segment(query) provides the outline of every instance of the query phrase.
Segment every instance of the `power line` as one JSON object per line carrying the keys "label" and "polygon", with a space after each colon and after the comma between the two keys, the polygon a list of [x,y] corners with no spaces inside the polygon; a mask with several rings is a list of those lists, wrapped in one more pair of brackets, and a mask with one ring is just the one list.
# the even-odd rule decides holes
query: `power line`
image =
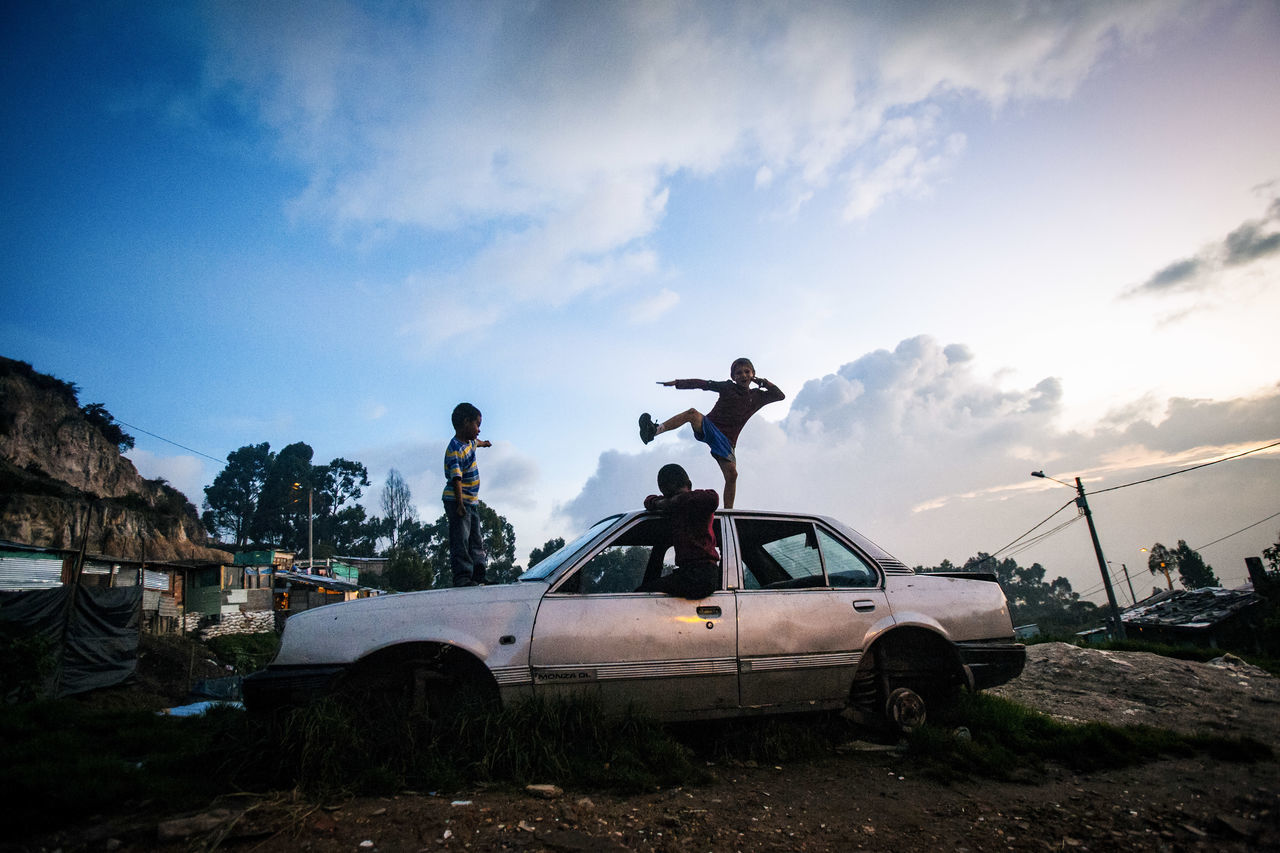
{"label": "power line", "polygon": [[1027,540],[1009,552],[1008,557],[1013,558],[1027,550],[1078,522],[1084,516],[1076,515],[1067,521],[1048,531],[1032,539]]}
{"label": "power line", "polygon": [[1276,442],[1226,457],[1153,477],[1090,492],[1090,494],[1095,495],[1142,484],[1188,472],[1238,458],[1275,447],[1280,446],[1280,440]]}
{"label": "power line", "polygon": [[1006,545],[989,555],[982,562],[989,560],[994,560],[998,555],[1012,547],[1024,539],[1030,534],[1046,523],[1068,506],[1075,502],[1073,499],[1060,507],[1044,519]]}
{"label": "power line", "polygon": [[197,450],[185,446],[159,435],[149,431],[124,422],[118,419],[114,419],[117,424],[153,437],[160,440],[187,451],[209,459],[222,465],[226,464],[225,460],[216,458]]}
{"label": "power line", "polygon": [[1199,551],[1239,534],[1258,526],[1280,515],[1279,511],[1259,521],[1210,542],[1204,545],[1198,546],[1193,550]]}
{"label": "power line", "polygon": [[[1095,495],[1142,484],[1196,470],[1279,446],[1280,440],[1269,444],[1226,457],[1153,477],[1094,491],[1088,494]],[[996,556],[1012,548],[1067,507],[1077,501],[1073,499],[1060,507],[1043,520],[1009,543],[991,554],[983,561],[994,560]],[[1079,518],[1078,517],[1022,545],[1015,553],[1019,553],[1060,531]],[[1280,514],[1277,513],[1254,524],[1200,547],[1207,547],[1263,523]]]}

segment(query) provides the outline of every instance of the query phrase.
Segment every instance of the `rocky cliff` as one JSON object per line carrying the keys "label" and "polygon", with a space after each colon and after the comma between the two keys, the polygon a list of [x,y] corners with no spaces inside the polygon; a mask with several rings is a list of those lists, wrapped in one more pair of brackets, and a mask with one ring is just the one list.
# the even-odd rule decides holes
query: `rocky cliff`
{"label": "rocky cliff", "polygon": [[83,414],[74,385],[33,370],[27,363],[0,357],[0,539],[44,547],[77,548],[88,524],[88,552],[130,560],[230,562],[231,554],[212,548],[194,506],[182,494],[160,480],[146,480],[95,423]]}

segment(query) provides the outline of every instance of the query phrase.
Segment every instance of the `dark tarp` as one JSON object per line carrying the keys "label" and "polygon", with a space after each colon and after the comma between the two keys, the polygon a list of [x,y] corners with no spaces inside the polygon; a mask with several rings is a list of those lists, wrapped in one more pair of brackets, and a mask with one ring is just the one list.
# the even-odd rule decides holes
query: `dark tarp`
{"label": "dark tarp", "polygon": [[0,592],[0,622],[8,635],[44,637],[52,648],[61,650],[57,660],[58,666],[48,685],[50,694],[60,697],[118,684],[128,679],[136,671],[142,587],[79,587],[70,616],[71,587],[53,589]]}

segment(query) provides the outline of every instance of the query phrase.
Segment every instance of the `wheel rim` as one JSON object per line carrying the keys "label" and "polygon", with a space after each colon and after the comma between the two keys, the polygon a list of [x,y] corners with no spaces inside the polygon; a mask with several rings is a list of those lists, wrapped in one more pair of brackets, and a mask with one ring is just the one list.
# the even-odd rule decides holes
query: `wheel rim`
{"label": "wheel rim", "polygon": [[900,687],[893,690],[887,698],[885,708],[885,716],[898,730],[904,733],[910,733],[924,724],[926,717],[926,704],[919,694],[909,688]]}

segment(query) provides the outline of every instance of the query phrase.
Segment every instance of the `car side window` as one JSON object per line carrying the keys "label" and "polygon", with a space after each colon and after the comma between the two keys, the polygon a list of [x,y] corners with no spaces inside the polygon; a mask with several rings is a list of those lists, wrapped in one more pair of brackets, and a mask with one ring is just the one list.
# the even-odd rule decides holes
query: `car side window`
{"label": "car side window", "polygon": [[664,518],[656,517],[643,520],[629,528],[600,549],[569,578],[555,590],[560,594],[610,594],[634,592],[642,583],[668,574],[675,569],[670,523]]}
{"label": "car side window", "polygon": [[780,589],[820,587],[825,585],[817,534],[811,522],[773,519],[741,519],[736,521],[739,552],[744,569],[744,585],[746,589]]}
{"label": "car side window", "polygon": [[877,572],[845,544],[824,530],[820,529],[819,536],[829,584],[833,587],[873,587],[879,585],[879,577]]}
{"label": "car side window", "polygon": [[579,594],[595,594],[633,592],[642,583],[653,549],[648,546],[609,545],[600,551],[578,570],[575,589],[562,587],[559,592],[575,592]]}

